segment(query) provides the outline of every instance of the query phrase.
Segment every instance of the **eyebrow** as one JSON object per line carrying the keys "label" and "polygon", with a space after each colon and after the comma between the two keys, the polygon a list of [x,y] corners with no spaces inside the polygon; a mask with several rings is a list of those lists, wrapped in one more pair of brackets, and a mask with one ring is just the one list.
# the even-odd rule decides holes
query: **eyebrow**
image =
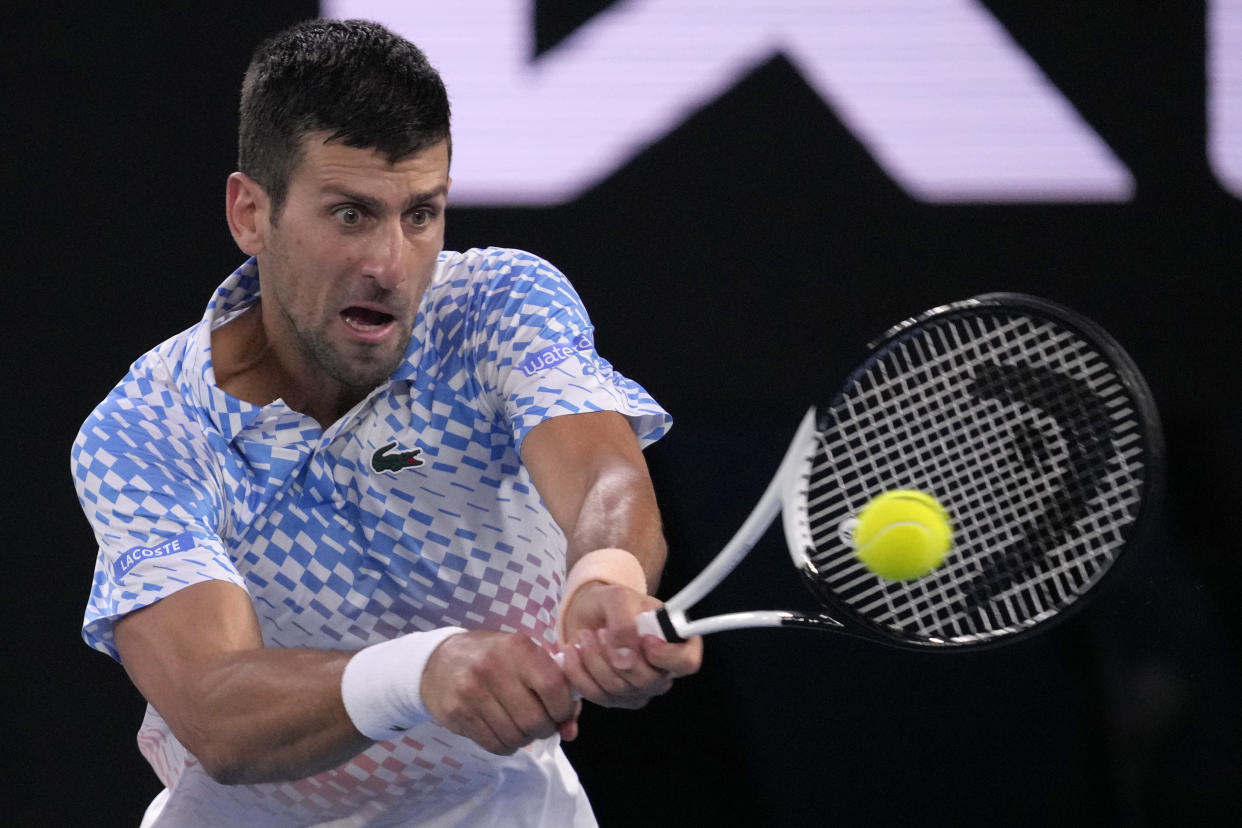
{"label": "eyebrow", "polygon": [[[385,205],[381,200],[370,196],[355,192],[346,188],[330,185],[325,188],[324,192],[362,205],[374,212],[380,211]],[[431,189],[413,194],[406,202],[402,212],[446,194],[447,190],[447,185],[439,185]]]}

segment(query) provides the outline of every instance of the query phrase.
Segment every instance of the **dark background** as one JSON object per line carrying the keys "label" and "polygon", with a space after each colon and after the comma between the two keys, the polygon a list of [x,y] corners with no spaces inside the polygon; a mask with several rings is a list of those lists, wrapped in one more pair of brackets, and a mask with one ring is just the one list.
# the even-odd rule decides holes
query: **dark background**
{"label": "dark background", "polygon": [[[776,57],[579,201],[551,209],[456,209],[449,214],[448,248],[509,244],[543,254],[573,278],[595,319],[601,351],[675,413],[677,427],[649,452],[674,552],[662,593],[683,584],[730,534],[764,485],[806,403],[829,394],[875,333],[924,307],[994,289],[1032,292],[1077,308],[1113,332],[1143,369],[1160,405],[1168,440],[1168,496],[1151,541],[1124,560],[1090,607],[1047,635],[991,652],[929,656],[808,633],[745,631],[710,638],[704,670],[640,713],[587,710],[581,740],[569,748],[605,825],[1145,825],[1226,823],[1242,814],[1242,743],[1236,494],[1230,489],[1242,467],[1237,273],[1242,262],[1242,204],[1214,181],[1205,156],[1204,6],[1200,3],[1120,4],[1033,1],[984,3],[1135,175],[1136,197],[1122,204],[930,205],[906,197],[784,59]],[[5,343],[4,605],[10,609],[5,647],[6,825],[134,825],[159,786],[133,743],[143,705],[120,668],[77,637],[93,566],[93,539],[72,493],[67,454],[78,425],[138,354],[198,319],[212,289],[241,261],[223,222],[224,179],[234,168],[237,86],[257,39],[316,11],[313,2],[222,2],[182,7],[167,4],[12,13],[5,34]],[[780,606],[802,598],[776,531],[705,605],[707,610]],[[538,43],[545,48],[607,4],[535,2]]]}

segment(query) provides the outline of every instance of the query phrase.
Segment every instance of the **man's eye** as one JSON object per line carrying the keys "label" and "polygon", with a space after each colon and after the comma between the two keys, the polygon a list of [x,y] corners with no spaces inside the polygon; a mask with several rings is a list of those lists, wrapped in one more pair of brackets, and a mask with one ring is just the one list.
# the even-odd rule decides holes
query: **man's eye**
{"label": "man's eye", "polygon": [[362,212],[355,207],[347,206],[336,209],[334,213],[339,222],[343,225],[352,227],[358,225],[362,219]]}
{"label": "man's eye", "polygon": [[410,212],[410,221],[416,226],[422,227],[432,222],[435,216],[435,211],[430,208],[420,208]]}

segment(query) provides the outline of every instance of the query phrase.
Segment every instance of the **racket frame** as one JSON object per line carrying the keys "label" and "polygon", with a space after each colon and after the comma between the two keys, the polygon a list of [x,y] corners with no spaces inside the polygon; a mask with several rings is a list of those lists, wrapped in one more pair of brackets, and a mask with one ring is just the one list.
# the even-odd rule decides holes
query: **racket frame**
{"label": "racket frame", "polygon": [[[1080,598],[1116,569],[1115,561],[1107,567],[1067,605],[1025,623],[990,630],[985,634],[956,636],[952,639],[906,636],[874,622],[844,603],[824,584],[813,562],[805,493],[797,488],[806,486],[820,431],[820,415],[814,406],[804,416],[775,474],[742,525],[715,558],[687,585],[658,610],[647,611],[638,617],[639,632],[676,642],[689,637],[736,629],[783,626],[831,630],[907,649],[976,649],[1008,642],[1068,618],[1085,603]],[[1160,419],[1150,390],[1132,359],[1102,327],[1074,311],[1048,300],[1020,293],[995,292],[935,307],[892,326],[868,345],[871,355],[842,386],[847,387],[870,363],[878,351],[929,322],[971,312],[983,307],[1029,312],[1073,330],[1107,356],[1135,406],[1144,441],[1142,502],[1122,549],[1140,542],[1148,533],[1162,494],[1164,450]],[[820,603],[833,611],[810,615],[782,610],[744,611],[691,620],[686,613],[721,583],[761,539],[780,511],[785,539],[796,570]]]}

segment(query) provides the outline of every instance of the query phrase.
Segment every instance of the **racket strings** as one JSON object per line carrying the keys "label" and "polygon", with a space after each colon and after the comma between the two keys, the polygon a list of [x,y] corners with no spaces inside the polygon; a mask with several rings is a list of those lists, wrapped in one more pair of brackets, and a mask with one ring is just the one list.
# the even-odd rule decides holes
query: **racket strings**
{"label": "racket strings", "polygon": [[1031,480],[1028,485],[1038,497],[1040,509],[1019,528],[1020,541],[1005,547],[1005,554],[988,557],[977,580],[963,590],[966,603],[977,605],[1040,562],[1043,550],[1053,544],[1087,513],[1113,450],[1102,402],[1087,388],[1075,386],[1079,381],[1052,370],[1023,365],[999,371],[999,364],[981,366],[970,388],[971,395],[1027,402],[1057,423],[1075,439],[1055,442],[1064,449],[1059,463],[1049,464],[1052,443],[1044,439],[1040,428],[1020,427],[1013,431],[1013,444],[1023,466],[1038,475],[1051,466],[1064,470],[1052,478],[1058,485],[1033,487],[1040,481]]}
{"label": "racket strings", "polygon": [[[1110,564],[1141,501],[1143,443],[1137,413],[1109,361],[1073,332],[1043,319],[1009,314],[952,318],[907,334],[858,376],[825,417],[806,495],[815,566],[824,582],[858,614],[898,634],[926,639],[969,639],[1033,623],[1073,602]],[[889,583],[864,568],[841,535],[841,525],[878,493],[900,487],[931,492],[947,506],[954,521],[954,549],[940,570],[915,581]]]}

